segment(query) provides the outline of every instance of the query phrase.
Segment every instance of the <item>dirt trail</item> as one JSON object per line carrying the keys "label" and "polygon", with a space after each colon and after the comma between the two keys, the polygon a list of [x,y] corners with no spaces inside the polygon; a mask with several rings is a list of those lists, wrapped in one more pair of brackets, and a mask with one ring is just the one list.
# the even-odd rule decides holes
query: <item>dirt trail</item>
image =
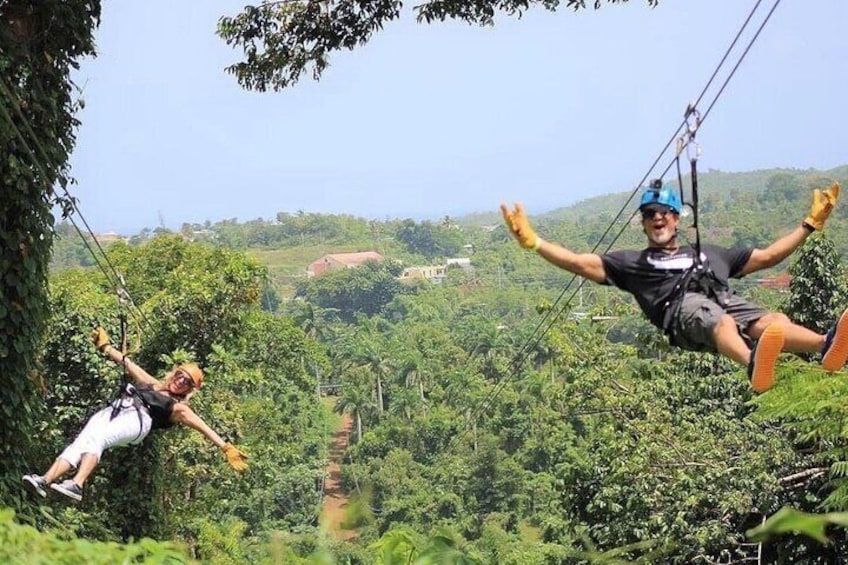
{"label": "dirt trail", "polygon": [[330,452],[330,460],[326,469],[325,480],[325,493],[324,504],[319,522],[322,529],[326,530],[338,540],[348,540],[356,536],[356,531],[343,529],[341,525],[349,498],[348,494],[343,491],[341,485],[341,464],[347,448],[352,426],[352,417],[348,414],[343,414],[341,428],[336,430],[333,435]]}

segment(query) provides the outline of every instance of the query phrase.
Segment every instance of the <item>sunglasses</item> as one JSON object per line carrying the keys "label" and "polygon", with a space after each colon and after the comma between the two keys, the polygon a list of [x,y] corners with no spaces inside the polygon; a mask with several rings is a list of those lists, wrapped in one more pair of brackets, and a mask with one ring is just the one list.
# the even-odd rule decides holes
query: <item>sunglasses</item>
{"label": "sunglasses", "polygon": [[658,213],[663,219],[673,212],[670,207],[664,206],[651,206],[643,208],[640,212],[643,220],[652,220]]}
{"label": "sunglasses", "polygon": [[175,372],[176,378],[174,382],[179,385],[186,386],[190,389],[194,389],[195,385],[194,381],[189,374],[182,370],[178,370]]}

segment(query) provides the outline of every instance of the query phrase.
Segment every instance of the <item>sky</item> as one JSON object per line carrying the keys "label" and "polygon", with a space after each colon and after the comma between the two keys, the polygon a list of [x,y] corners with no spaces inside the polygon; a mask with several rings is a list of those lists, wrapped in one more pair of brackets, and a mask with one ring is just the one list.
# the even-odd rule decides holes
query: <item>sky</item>
{"label": "sky", "polygon": [[[376,34],[366,46],[333,55],[320,82],[307,77],[284,91],[259,93],[243,90],[224,69],[242,56],[214,34],[219,16],[239,14],[245,1],[175,2],[168,0],[103,1],[102,22],[95,36],[99,57],[85,60],[74,77],[85,103],[71,163],[80,212],[95,232],[137,233],[144,228],[232,220],[274,219],[279,212],[343,213],[372,219],[407,218],[422,220],[497,210],[499,203],[521,201],[532,216],[591,197],[635,188],[680,124],[687,104],[699,95],[756,1],[663,0],[653,9],[643,0],[575,12],[565,9],[552,13],[537,7],[518,18],[498,15],[494,26],[483,28],[456,22],[417,24],[411,11]],[[699,169],[741,172],[767,168],[826,169],[848,163],[845,151],[848,131],[843,122],[848,46],[843,27],[848,18],[846,0],[783,0],[698,131],[702,151]],[[742,52],[738,47],[701,104],[708,105]],[[776,0],[764,0],[741,44],[746,42]]]}

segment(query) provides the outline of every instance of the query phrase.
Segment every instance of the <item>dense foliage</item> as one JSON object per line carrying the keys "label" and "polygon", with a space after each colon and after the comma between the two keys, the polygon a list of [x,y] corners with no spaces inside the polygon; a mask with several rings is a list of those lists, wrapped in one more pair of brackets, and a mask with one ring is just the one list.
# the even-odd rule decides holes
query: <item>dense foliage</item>
{"label": "dense foliage", "polygon": [[[746,545],[745,531],[786,505],[812,512],[821,504],[843,510],[843,440],[835,409],[825,409],[815,421],[804,417],[796,398],[840,398],[814,369],[787,363],[776,389],[754,404],[742,371],[717,358],[671,351],[623,294],[595,285],[563,293],[566,277],[516,246],[501,230],[467,225],[452,229],[473,247],[472,271],[452,270],[441,284],[399,285],[399,267],[390,261],[304,279],[300,298],[279,297],[277,314],[260,308],[266,269],[241,252],[170,236],[110,246],[109,255],[140,309],[131,319],[130,352],[152,370],[162,371],[172,359],[197,358],[208,368],[209,384],[193,403],[210,424],[249,449],[253,470],[243,478],[236,477],[196,434],[169,432],[141,446],[109,453],[78,511],[58,510],[57,518],[79,537],[108,540],[145,536],[180,540],[191,556],[214,562],[263,561],[284,553],[290,562],[318,559],[323,550],[351,563],[366,563],[380,554],[391,560],[451,555],[470,563],[538,563],[630,561],[682,563],[739,561],[759,548]],[[44,359],[49,415],[41,419],[39,462],[45,466],[120,378],[86,343],[87,327],[102,322],[115,335],[121,310],[110,286],[94,270],[59,268],[51,281],[52,318]],[[356,421],[343,478],[353,498],[347,522],[358,531],[355,543],[339,545],[315,529],[321,467],[326,455],[326,416],[313,396],[317,379],[342,384],[335,407]],[[788,312],[797,319],[828,323],[844,306],[844,274],[829,232],[813,238],[795,258]],[[794,538],[769,542],[762,549],[777,562],[827,562],[846,542],[837,534],[831,547]],[[739,286],[770,306],[784,300],[767,286]],[[574,232],[565,222],[541,218],[543,232]],[[126,477],[131,486],[115,498],[113,485]],[[51,522],[29,515],[44,528]]]}
{"label": "dense foliage", "polygon": [[790,285],[791,293],[782,310],[798,323],[821,333],[829,329],[831,321],[837,318],[842,312],[841,308],[848,302],[848,290],[843,283],[846,279],[845,273],[831,240],[823,237],[816,237],[807,246],[807,251],[791,265],[788,272],[792,277]]}
{"label": "dense foliage", "polygon": [[68,75],[81,56],[93,54],[93,32],[99,21],[100,2],[96,0],[47,0],[40,2],[25,0],[8,0],[0,4],[0,146],[4,147],[0,165],[0,266],[2,297],[0,301],[0,416],[4,423],[0,428],[0,504],[18,505],[21,501],[13,493],[11,482],[27,459],[37,414],[39,379],[37,361],[42,334],[47,320],[46,279],[51,247],[53,218],[51,211],[54,187],[67,187],[67,158],[74,145],[74,129],[78,122],[73,116],[72,84]]}
{"label": "dense foliage", "polygon": [[[259,362],[254,383],[259,384],[278,367],[304,392],[318,379],[342,385],[335,408],[354,417],[353,441],[343,473],[352,496],[347,523],[358,531],[356,544],[335,545],[299,522],[290,555],[304,557],[324,546],[344,562],[367,563],[375,553],[397,559],[426,555],[437,548],[476,563],[551,563],[624,559],[646,562],[727,562],[753,555],[760,547],[746,544],[746,531],[786,505],[813,513],[822,505],[843,510],[843,441],[837,410],[825,408],[816,419],[805,418],[801,396],[821,408],[841,397],[815,369],[785,360],[778,387],[753,404],[743,371],[715,357],[671,351],[624,294],[600,286],[566,287],[569,277],[518,247],[499,225],[454,220],[437,223],[371,222],[343,217],[299,214],[279,222],[227,222],[184,231],[183,237],[143,238],[112,247],[110,251],[151,318],[165,317],[143,336],[159,345],[137,354],[155,367],[158,351],[182,350],[229,369],[216,374],[221,386],[237,386],[227,376]],[[303,467],[280,479],[295,488],[284,493],[246,487],[243,506],[197,488],[184,505],[149,507],[148,533],[187,539],[194,552],[216,561],[239,552],[255,556],[270,550],[253,536],[267,528],[291,529],[291,516],[305,516],[289,499],[308,470]],[[395,279],[400,267],[390,260],[308,279],[300,274],[292,294],[276,296],[276,316],[252,309],[261,296],[262,268],[225,248],[232,246],[289,263],[272,266],[294,272],[335,247],[313,248],[305,234],[330,233],[343,245],[372,250],[392,233],[387,256],[403,258],[405,265],[426,264],[427,256],[410,254],[397,234],[426,233],[436,227],[471,251],[472,270],[450,269],[440,286],[425,281],[408,288]],[[790,228],[806,212],[811,185],[824,182],[818,172],[782,172],[758,177],[759,188],[740,175],[733,190],[725,173],[704,174],[703,238],[725,244],[763,245]],[[824,234],[815,236],[792,260],[755,281],[738,281],[736,288],[765,306],[784,308],[793,318],[822,331],[846,305],[844,272],[840,264],[842,212],[838,209]],[[612,213],[571,216],[596,205],[591,202],[534,219],[541,233],[565,240],[576,249],[588,249]],[[825,562],[846,547],[840,534],[831,534],[835,545],[823,546],[800,537],[769,541],[761,549],[775,562]],[[295,323],[313,356],[301,357],[299,345],[283,358],[239,347]],[[262,402],[223,413],[220,422],[256,422],[275,410]],[[245,245],[260,224],[269,232],[291,229],[284,244]],[[116,309],[114,299],[102,293],[72,309]],[[161,459],[153,458],[144,492],[162,488]],[[224,507],[234,520],[212,524],[199,513]],[[289,434],[295,449],[320,450],[320,441]],[[196,529],[180,527],[173,519],[198,509]],[[640,244],[642,236],[636,227],[626,232],[617,247]],[[56,279],[81,292],[87,285],[62,270]],[[185,243],[187,236],[230,245],[214,248]],[[204,474],[217,465],[214,458],[189,468]],[[789,294],[777,283],[786,268],[792,275]],[[98,513],[117,512],[113,503],[98,499]],[[87,350],[79,328],[65,336]],[[731,201],[760,210],[742,217]],[[106,529],[86,518],[86,536]],[[285,510],[261,514],[269,498]],[[195,336],[200,319],[216,332]],[[758,221],[781,215],[786,223]],[[842,168],[828,173],[844,181]],[[272,457],[292,457],[274,448]],[[106,468],[101,485],[113,480]],[[73,367],[70,353],[61,362]]]}
{"label": "dense foliage", "polygon": [[149,564],[182,563],[187,562],[181,549],[167,543],[158,543],[150,539],[145,539],[129,544],[120,544],[112,542],[91,542],[84,539],[68,539],[56,534],[44,534],[32,527],[18,524],[13,519],[15,513],[3,509],[0,513],[0,561],[11,564],[22,563],[41,563],[57,565],[71,564],[110,565],[116,563],[144,563]]}
{"label": "dense foliage", "polygon": [[[52,189],[67,186],[66,163],[75,124],[68,70],[93,49],[91,35],[100,15],[98,1],[0,3],[0,134],[4,139],[1,253],[4,298],[0,306],[3,425],[0,429],[0,503],[18,510],[0,512],[0,559],[12,562],[208,561],[213,563],[400,562],[406,563],[739,562],[762,549],[765,561],[829,563],[848,552],[845,530],[828,530],[830,546],[806,537],[769,538],[762,547],[747,544],[746,532],[786,506],[809,512],[848,508],[848,460],[843,419],[844,378],[821,374],[815,360],[782,359],[777,388],[752,398],[743,371],[718,358],[673,351],[622,294],[599,287],[572,288],[566,276],[515,245],[494,215],[475,221],[371,221],[345,216],[279,212],[274,219],[184,226],[179,235],[150,230],[108,248],[110,263],[123,275],[133,303],[117,301],[114,282],[92,268],[89,255],[67,226],[61,226],[48,288]],[[129,354],[156,375],[178,361],[196,359],[207,371],[207,383],[191,404],[212,427],[250,453],[251,470],[238,477],[198,434],[182,429],[156,434],[140,446],[108,452],[78,507],[22,498],[19,480],[24,471],[41,471],[114,391],[122,372],[96,354],[86,336],[94,324],[104,325],[117,340],[121,316],[129,318]],[[244,86],[259,89],[287,87],[309,69],[319,76],[331,51],[363,43],[386,22],[399,16],[402,2],[267,2],[219,24],[222,37],[246,50],[247,62],[232,69]],[[789,171],[702,175],[702,239],[725,245],[765,245],[805,215],[811,188],[848,175],[846,166],[829,172]],[[822,332],[845,307],[845,206],[840,206],[823,234],[812,239],[794,259],[788,296],[772,279],[786,264],[737,289],[768,306],[782,305],[793,318]],[[337,386],[336,411],[352,415],[355,426],[343,471],[355,541],[341,544],[317,526],[331,416],[316,396],[316,384],[329,380]],[[607,196],[533,219],[542,234],[582,251],[601,244],[617,208]],[[516,14],[536,4],[554,10],[561,2],[448,0],[422,4],[417,10],[422,20],[453,18],[485,25],[498,13]],[[305,281],[305,264],[330,251],[380,250],[390,260]],[[440,284],[400,285],[400,265],[431,265],[468,252],[472,268],[450,268]],[[288,288],[270,285],[264,265],[295,280]],[[624,230],[616,247],[642,245],[639,229]],[[815,523],[846,523],[839,514]]]}

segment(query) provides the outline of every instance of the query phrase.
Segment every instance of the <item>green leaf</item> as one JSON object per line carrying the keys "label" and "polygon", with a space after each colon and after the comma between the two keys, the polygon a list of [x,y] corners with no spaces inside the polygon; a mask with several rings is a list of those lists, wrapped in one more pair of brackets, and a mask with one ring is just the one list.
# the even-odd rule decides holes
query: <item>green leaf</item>
{"label": "green leaf", "polygon": [[848,512],[819,514],[811,514],[799,511],[788,507],[784,507],[770,518],[762,525],[747,532],[748,537],[755,542],[761,542],[782,534],[788,533],[803,534],[824,544],[829,541],[825,533],[825,528],[830,525],[837,525],[843,527],[848,527]]}

